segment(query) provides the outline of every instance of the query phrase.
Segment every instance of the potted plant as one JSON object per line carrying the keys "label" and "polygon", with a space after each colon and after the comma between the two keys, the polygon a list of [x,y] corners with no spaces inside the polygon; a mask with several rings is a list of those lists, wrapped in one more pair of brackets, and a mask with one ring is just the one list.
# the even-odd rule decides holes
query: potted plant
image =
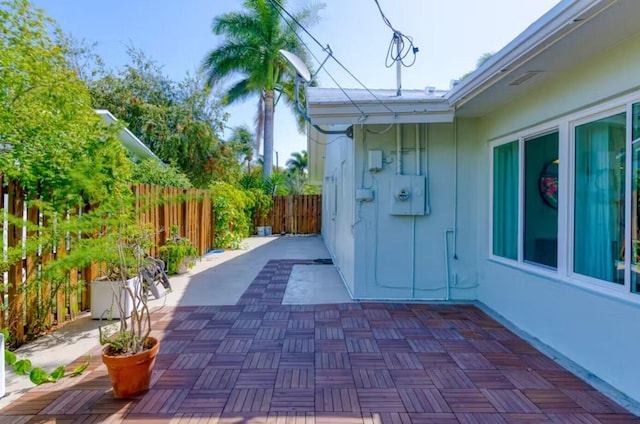
{"label": "potted plant", "polygon": [[171,237],[166,241],[164,246],[160,247],[160,254],[162,259],[166,265],[168,275],[186,273],[189,269],[193,267],[194,259],[199,253],[198,249],[194,246],[188,238],[180,237],[176,226],[171,226]]}
{"label": "potted plant", "polygon": [[[144,253],[150,244],[148,235],[134,231],[107,238],[112,238],[107,249],[112,249],[111,262],[107,263],[111,270],[108,274],[107,278],[115,288],[113,294],[116,299],[113,306],[118,309],[119,329],[109,334],[99,327],[100,342],[104,347],[102,353],[102,359],[107,368],[115,396],[119,398],[127,398],[134,397],[148,390],[155,358],[159,349],[159,340],[151,336],[151,320],[145,287],[145,278],[150,266],[156,268],[156,262]],[[127,296],[132,300],[133,306],[129,312],[124,309],[128,306],[122,300],[122,296]],[[133,276],[134,284],[130,283]]]}

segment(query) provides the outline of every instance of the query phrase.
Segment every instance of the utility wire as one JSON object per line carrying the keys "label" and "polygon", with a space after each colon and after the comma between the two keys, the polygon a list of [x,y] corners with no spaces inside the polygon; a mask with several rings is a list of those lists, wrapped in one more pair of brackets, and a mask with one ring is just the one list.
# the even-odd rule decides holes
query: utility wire
{"label": "utility wire", "polygon": [[[394,32],[388,49],[385,61],[385,66],[388,68],[392,67],[395,63],[399,62],[406,67],[411,67],[416,61],[417,54],[419,50],[413,43],[413,39],[394,28],[389,20],[384,13],[380,5],[378,0],[374,0],[384,23]],[[404,61],[411,52],[413,54],[413,58],[409,63]]]}
{"label": "utility wire", "polygon": [[[279,9],[278,12],[284,21],[300,41],[315,60],[319,63],[321,62],[309,47],[291,24],[285,17]],[[363,109],[358,106],[358,105],[338,83],[329,71],[325,69],[325,71],[330,78],[338,87],[356,109],[361,113],[362,117],[366,117],[366,114]],[[329,54],[331,54],[331,49],[328,46],[325,48],[322,49]]]}
{"label": "utility wire", "polygon": [[[367,87],[344,65],[335,57],[331,51],[327,51],[328,55],[344,70],[361,86],[381,105],[395,116],[398,114],[388,106]],[[269,0],[271,4],[279,8],[283,12],[299,27],[321,48],[326,51],[324,46],[293,16],[276,0]],[[334,83],[341,88],[339,84],[334,79]],[[283,19],[286,21],[283,15]]]}

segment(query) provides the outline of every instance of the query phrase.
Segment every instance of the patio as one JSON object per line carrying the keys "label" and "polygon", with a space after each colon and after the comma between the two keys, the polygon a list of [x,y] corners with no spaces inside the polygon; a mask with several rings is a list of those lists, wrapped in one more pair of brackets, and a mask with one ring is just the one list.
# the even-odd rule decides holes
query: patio
{"label": "patio", "polygon": [[[100,348],[94,347],[92,364],[82,377],[33,389],[0,410],[0,423],[56,422],[61,423],[145,422],[192,423],[516,423],[520,422],[589,423],[637,422],[634,416],[553,361],[473,305],[363,303],[282,304],[294,266],[327,267],[312,260],[315,251],[302,260],[244,258],[255,266],[244,273],[253,277],[232,304],[196,305],[187,285],[183,294],[154,313],[154,334],[162,339],[150,392],[136,400],[114,400],[106,372],[99,359]],[[191,276],[190,280],[197,283],[212,272],[213,268]],[[230,269],[240,268],[240,259],[226,263]],[[320,243],[319,239],[306,238],[306,243]]]}

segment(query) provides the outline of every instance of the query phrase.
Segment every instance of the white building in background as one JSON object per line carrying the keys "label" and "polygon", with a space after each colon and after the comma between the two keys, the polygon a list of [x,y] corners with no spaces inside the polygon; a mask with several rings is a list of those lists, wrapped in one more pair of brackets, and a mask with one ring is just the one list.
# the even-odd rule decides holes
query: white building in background
{"label": "white building in background", "polygon": [[405,91],[398,98],[394,90],[374,92],[376,99],[364,90],[347,91],[348,97],[338,89],[308,88],[307,111],[312,123],[328,129],[352,128],[352,137],[309,132],[310,179],[323,184],[323,238],[351,296],[357,299],[478,301],[634,399],[640,401],[640,331],[635,327],[640,320],[640,197],[640,20],[640,0],[564,0],[447,93],[435,90]]}
{"label": "white building in background", "polygon": [[[146,159],[153,159],[161,163],[161,161],[145,144],[126,128],[123,128],[121,132],[118,136],[119,139],[123,145],[130,153],[134,161],[140,161]],[[117,121],[117,118],[112,115],[108,110],[95,110],[106,122],[110,124]]]}

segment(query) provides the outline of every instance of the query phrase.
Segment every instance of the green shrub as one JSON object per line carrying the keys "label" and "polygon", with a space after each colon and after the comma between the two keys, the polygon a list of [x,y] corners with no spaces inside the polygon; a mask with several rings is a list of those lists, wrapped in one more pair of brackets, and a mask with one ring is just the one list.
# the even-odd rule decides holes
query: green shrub
{"label": "green shrub", "polygon": [[256,202],[256,197],[252,195],[250,191],[247,191],[224,182],[215,182],[212,186],[214,202],[215,220],[215,238],[217,247],[224,248],[231,248],[235,249],[239,248],[243,239],[251,235],[253,229],[252,224],[252,215]]}
{"label": "green shrub", "polygon": [[190,258],[198,257],[199,252],[197,248],[191,244],[191,240],[179,236],[176,226],[171,228],[171,236],[160,249],[160,254],[162,259],[165,263],[167,269],[167,273],[171,275],[178,273],[179,270],[182,263],[185,259],[190,259],[189,267],[192,267],[193,263]]}

